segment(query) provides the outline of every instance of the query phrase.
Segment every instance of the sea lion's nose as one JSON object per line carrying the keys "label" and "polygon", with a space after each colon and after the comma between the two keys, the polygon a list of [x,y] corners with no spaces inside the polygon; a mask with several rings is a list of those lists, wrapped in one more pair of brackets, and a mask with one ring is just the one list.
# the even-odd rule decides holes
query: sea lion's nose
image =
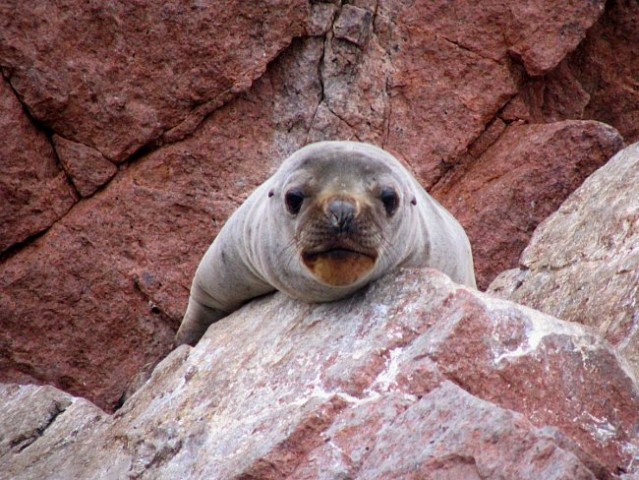
{"label": "sea lion's nose", "polygon": [[350,229],[352,225],[352,222],[356,215],[357,208],[354,202],[339,198],[341,199],[333,199],[328,202],[327,209],[327,213],[333,226],[341,231],[346,231]]}

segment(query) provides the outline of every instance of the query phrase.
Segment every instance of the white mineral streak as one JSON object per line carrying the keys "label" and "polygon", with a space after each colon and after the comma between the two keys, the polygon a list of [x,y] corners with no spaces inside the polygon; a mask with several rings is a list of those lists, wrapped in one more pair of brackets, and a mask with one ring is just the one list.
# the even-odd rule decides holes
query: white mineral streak
{"label": "white mineral streak", "polygon": [[[537,351],[544,338],[550,335],[556,336],[560,335],[570,337],[575,349],[579,349],[583,359],[587,361],[587,351],[598,347],[590,343],[583,342],[583,336],[588,333],[583,326],[573,323],[562,321],[539,312],[522,306],[517,311],[525,310],[528,316],[524,324],[527,342],[519,344],[515,350],[505,351],[501,348],[494,350],[494,362],[496,366],[504,359],[514,359],[525,356]],[[503,317],[512,316],[515,312],[511,303],[500,299],[487,297],[483,300],[494,312]],[[506,344],[505,339],[499,338],[499,333],[494,331],[493,338],[500,347]]]}

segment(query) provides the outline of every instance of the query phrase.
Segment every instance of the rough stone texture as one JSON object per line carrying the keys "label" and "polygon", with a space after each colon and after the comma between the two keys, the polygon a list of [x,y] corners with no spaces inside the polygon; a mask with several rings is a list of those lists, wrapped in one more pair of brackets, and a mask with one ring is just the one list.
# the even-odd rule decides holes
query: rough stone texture
{"label": "rough stone texture", "polygon": [[[522,119],[528,122],[543,123],[569,118],[593,119],[607,123],[616,128],[624,137],[627,143],[639,141],[639,92],[636,87],[636,79],[639,73],[639,66],[634,49],[629,47],[639,42],[639,3],[614,0],[607,2],[606,11],[588,31],[585,40],[555,68],[545,76],[525,79],[518,94],[507,107],[501,116],[513,119]],[[592,8],[585,2],[581,2],[584,8]]]}
{"label": "rough stone texture", "polygon": [[67,140],[57,135],[53,135],[53,140],[56,150],[63,167],[71,179],[71,181],[82,197],[87,197],[92,195],[99,188],[110,180],[117,172],[117,167],[111,162],[106,159],[100,152],[85,145]]}
{"label": "rough stone texture", "polygon": [[[600,0],[585,2],[576,1],[562,2],[557,2],[553,0],[542,0],[538,2],[532,1],[517,2],[513,5],[512,14],[514,20],[511,32],[519,37],[510,48],[510,52],[521,59],[528,73],[533,76],[538,76],[549,72],[584,39],[587,30],[598,19],[604,8],[606,2]],[[570,18],[571,22],[566,22],[566,18]]]}
{"label": "rough stone texture", "polygon": [[303,33],[308,10],[307,2],[300,0],[276,0],[267,4],[238,1],[222,4],[147,1],[104,4],[69,0],[51,5],[17,1],[4,2],[0,7],[0,62],[12,85],[35,118],[45,123],[65,138],[93,147],[110,160],[121,161],[172,128],[189,130],[193,120],[209,104],[215,109],[229,93],[244,90],[263,73],[268,63],[297,36]]}
{"label": "rough stone texture", "polygon": [[623,146],[623,140],[616,130],[605,124],[589,121],[566,121],[549,124],[524,125],[509,127],[478,161],[471,163],[468,169],[458,171],[439,182],[431,193],[448,199],[447,206],[465,227],[473,246],[473,253],[484,261],[476,267],[478,286],[484,290],[500,271],[517,266],[517,260],[503,254],[524,250],[536,226],[559,207],[561,200],[581,184],[584,177],[602,165]]}
{"label": "rough stone texture", "polygon": [[[538,479],[594,479],[593,473],[570,452],[560,448],[521,416],[511,411],[502,409],[468,394],[450,382],[445,382],[410,406],[405,404],[406,411],[400,411],[390,424],[384,425],[376,437],[376,441],[357,479],[400,478],[404,479],[443,478],[471,480],[489,478]],[[319,467],[315,473],[321,473]]]}
{"label": "rough stone texture", "polygon": [[[525,56],[524,64],[536,74],[539,69],[548,70],[557,65],[568,52],[575,48],[578,40],[601,13],[604,2],[578,2],[540,1],[503,2],[498,0],[486,2],[417,2],[406,5],[402,2],[380,2],[378,18],[380,37],[385,41],[396,69],[390,82],[391,110],[388,137],[388,146],[404,155],[420,174],[426,185],[432,184],[441,173],[457,163],[469,144],[480,135],[487,125],[516,94],[522,78],[511,56],[514,51]],[[398,23],[396,29],[382,20]]]}
{"label": "rough stone texture", "polygon": [[29,120],[24,114],[21,106],[8,84],[0,78],[0,129],[2,136],[0,147],[0,253],[13,245],[17,244],[45,230],[62,217],[75,203],[76,199],[64,173],[57,165],[53,148],[46,138]]}
{"label": "rough stone texture", "polygon": [[[24,387],[17,385],[0,385],[0,392],[4,403],[0,416],[0,478],[10,478],[7,461],[19,457],[22,452],[38,441],[37,449],[44,455],[50,455],[57,450],[82,441],[97,433],[97,429],[108,417],[104,412],[86,400],[73,397],[51,386],[35,387]],[[52,464],[44,470],[42,478],[48,477],[56,471]],[[50,437],[60,437],[56,440],[44,446]]]}
{"label": "rough stone texture", "polygon": [[[3,328],[0,332],[2,348],[0,379],[15,380],[12,375],[27,374],[41,381],[48,381],[77,395],[85,396],[104,408],[114,408],[129,379],[144,365],[156,362],[170,350],[173,334],[181,318],[196,265],[224,220],[254,187],[265,178],[283,157],[303,144],[306,131],[295,127],[294,121],[309,121],[297,113],[290,117],[291,103],[318,102],[319,84],[284,78],[284,72],[304,60],[303,68],[314,68],[321,53],[321,43],[318,39],[300,49],[299,56],[285,56],[266,78],[260,80],[253,91],[214,115],[198,133],[188,140],[157,151],[124,171],[105,190],[81,203],[45,236],[5,262],[0,277]],[[290,130],[285,140],[274,145],[271,136],[275,130]],[[272,112],[270,116],[254,112],[254,103],[261,103]],[[301,92],[290,96],[280,94],[288,88]],[[255,158],[262,160],[256,169]]]}
{"label": "rough stone texture", "polygon": [[335,38],[348,40],[361,48],[366,45],[372,25],[373,13],[369,10],[355,6],[346,4],[342,8],[337,18],[333,27],[333,31]]}
{"label": "rough stone texture", "polygon": [[[583,123],[585,136],[593,135],[592,142],[552,137],[554,147],[544,145],[545,156],[530,157],[546,167],[532,171],[550,183],[526,190],[526,202],[508,208],[509,225],[522,226],[527,232],[497,231],[504,209],[487,203],[493,199],[490,181],[462,203],[454,192],[469,192],[475,181],[465,170],[489,180],[502,135],[522,152],[521,165],[531,160],[525,154],[541,147],[525,137],[514,139],[512,131],[526,135],[538,127],[529,124],[559,122],[546,131],[568,128],[563,120],[602,119],[632,134],[637,61],[632,41],[637,10],[627,2],[608,2],[607,12],[600,11],[604,2],[523,1],[443,1],[358,0],[350,2],[231,2],[220,9],[219,3],[149,2],[89,3],[67,0],[50,5],[11,1],[0,4],[0,65],[13,105],[1,113],[12,124],[31,121],[37,141],[14,127],[16,148],[0,174],[0,185],[11,185],[0,234],[6,252],[0,260],[0,380],[52,383],[111,410],[133,373],[165,355],[186,304],[187,293],[197,261],[227,216],[290,152],[311,141],[323,139],[357,139],[383,146],[405,161],[439,200],[461,217],[475,240],[476,266],[487,283],[496,272],[494,259],[511,266],[541,214],[560,202],[619,141],[612,133],[604,146],[604,127]],[[494,180],[507,192],[517,192],[522,181],[509,174]],[[76,199],[62,172],[62,165],[79,192],[86,196],[64,216]],[[570,158],[581,159],[569,173],[559,161],[570,147]],[[44,157],[28,154],[39,141],[48,152]],[[491,210],[477,222],[462,212]],[[570,186],[557,185],[553,173],[562,172]],[[530,202],[535,202],[535,218],[530,218]],[[38,181],[25,180],[44,170]],[[32,236],[52,228],[35,242]],[[26,199],[40,202],[31,210]]]}
{"label": "rough stone texture", "polygon": [[618,129],[629,143],[639,141],[639,90],[636,83],[639,72],[639,64],[632,48],[626,48],[639,43],[639,3],[616,0],[608,3],[608,11],[593,27],[578,50],[565,61],[589,95],[589,101],[585,108],[584,117],[599,120],[608,123]]}
{"label": "rough stone texture", "polygon": [[639,182],[639,142],[623,150],[594,174],[562,204],[561,208],[537,228],[531,242],[522,255],[519,268],[505,272],[490,285],[492,292],[538,309],[563,319],[581,323],[594,327],[621,351],[633,367],[635,374],[639,374],[639,317],[637,313],[637,300],[639,293],[639,198],[637,186]]}
{"label": "rough stone texture", "polygon": [[430,478],[604,479],[625,470],[638,451],[639,391],[609,345],[577,324],[566,323],[527,308],[457,286],[440,273],[429,269],[403,271],[344,301],[315,306],[296,302],[278,294],[258,300],[212,326],[196,348],[180,347],[159,364],[148,383],[113,416],[104,416],[81,401],[44,387],[4,386],[5,412],[0,423],[0,470],[11,479],[116,478],[239,478],[280,479],[351,478],[355,479]]}

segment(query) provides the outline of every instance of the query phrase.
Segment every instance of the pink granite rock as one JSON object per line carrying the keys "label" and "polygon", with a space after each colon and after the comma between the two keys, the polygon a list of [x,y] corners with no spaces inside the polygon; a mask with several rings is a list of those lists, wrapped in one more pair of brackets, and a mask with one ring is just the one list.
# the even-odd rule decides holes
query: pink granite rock
{"label": "pink granite rock", "polygon": [[[616,128],[628,143],[639,141],[639,94],[635,86],[636,72],[639,67],[633,46],[637,40],[639,29],[639,5],[635,2],[613,2],[607,4],[606,11],[588,30],[585,38],[572,53],[566,56],[560,64],[543,76],[524,80],[517,97],[506,108],[502,116],[511,120],[522,119],[528,122],[542,123],[568,119],[591,119],[607,123]],[[597,6],[584,3],[582,7],[588,9]],[[571,31],[569,24],[564,24],[563,30]],[[575,26],[582,21],[576,19]]]}
{"label": "pink granite rock", "polygon": [[12,85],[33,116],[63,137],[96,149],[109,160],[120,162],[144,146],[160,138],[163,133],[185,123],[189,125],[182,134],[192,131],[202,119],[201,110],[210,104],[209,112],[218,107],[232,95],[246,89],[265,71],[266,65],[296,37],[304,33],[309,4],[301,0],[278,0],[267,4],[244,2],[201,4],[176,1],[97,4],[68,0],[59,4],[35,4],[19,1],[4,2],[0,9],[0,62]]}
{"label": "pink granite rock", "polygon": [[639,61],[634,46],[639,40],[639,4],[635,2],[609,2],[607,8],[607,12],[589,31],[585,40],[575,52],[566,61],[573,73],[589,96],[589,100],[584,112],[584,117],[608,123],[620,131],[628,143],[639,141],[639,91],[636,86],[637,72],[639,68]]}
{"label": "pink granite rock", "polygon": [[519,254],[526,246],[536,226],[559,206],[562,199],[581,184],[585,178],[604,163],[623,146],[623,139],[611,126],[591,121],[566,121],[549,124],[510,126],[500,137],[478,160],[469,162],[468,168],[459,170],[441,180],[432,191],[463,224],[473,245],[479,287],[485,289],[498,273],[516,265]]}
{"label": "pink granite rock", "polygon": [[45,135],[36,129],[25,115],[20,104],[8,84],[0,78],[0,130],[2,137],[0,144],[0,242],[0,252],[45,230],[62,217],[76,202],[75,195],[63,171],[58,166],[53,149]]}
{"label": "pink granite rock", "polygon": [[[0,466],[12,479],[53,478],[196,478],[290,479],[341,478],[363,479],[424,478],[610,479],[632,467],[639,448],[639,389],[610,345],[579,325],[564,322],[536,311],[455,285],[439,271],[407,270],[381,280],[351,298],[328,304],[308,305],[277,294],[255,301],[212,326],[195,348],[182,346],[160,363],[149,380],[114,416],[103,416],[78,399],[64,398],[51,405],[51,392],[39,387],[0,386],[4,405],[0,419]],[[23,436],[41,424],[41,436],[21,450]]]}
{"label": "pink granite rock", "polygon": [[57,135],[53,135],[53,142],[59,159],[63,167],[71,179],[71,181],[82,197],[87,197],[92,195],[99,188],[108,182],[117,172],[117,167],[111,162],[106,159],[101,153],[94,149],[72,141],[67,140]]}
{"label": "pink granite rock", "polygon": [[[514,55],[521,59],[528,73],[534,77],[548,73],[560,63],[568,53],[572,52],[585,37],[587,31],[602,14],[606,2],[601,0],[586,2],[565,2],[554,0],[542,0],[540,1],[525,1],[512,4],[511,13],[513,22],[509,33],[516,39],[509,51]],[[565,20],[570,17],[570,21]]]}
{"label": "pink granite rock", "polygon": [[639,320],[636,303],[639,286],[639,199],[637,187],[639,180],[639,144],[633,144],[620,152],[592,175],[561,206],[558,211],[549,217],[537,228],[529,245],[521,256],[519,268],[502,273],[491,285],[491,291],[499,295],[543,311],[563,319],[584,324],[592,327],[616,346],[630,364],[635,375],[639,375]]}

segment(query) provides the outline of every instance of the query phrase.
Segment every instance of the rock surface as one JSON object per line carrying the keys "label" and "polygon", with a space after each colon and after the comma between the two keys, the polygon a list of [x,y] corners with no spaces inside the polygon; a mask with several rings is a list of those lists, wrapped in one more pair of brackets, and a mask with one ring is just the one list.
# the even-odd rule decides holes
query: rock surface
{"label": "rock surface", "polygon": [[465,227],[473,246],[473,254],[484,261],[477,269],[478,286],[485,289],[493,278],[502,271],[517,266],[517,260],[503,253],[524,250],[536,226],[559,207],[561,200],[582,183],[583,175],[591,173],[601,166],[616,152],[623,147],[623,139],[615,129],[602,123],[590,121],[564,121],[547,124],[522,125],[509,127],[478,161],[438,182],[432,193],[448,199],[448,208]]}
{"label": "rock surface", "polygon": [[559,210],[542,223],[535,232],[530,244],[522,254],[519,268],[505,272],[491,284],[492,292],[563,319],[584,324],[593,327],[619,349],[633,367],[635,375],[639,375],[639,317],[637,313],[637,300],[639,296],[639,186],[639,142],[620,152],[603,167],[596,172],[564,202]]}
{"label": "rock surface", "polygon": [[52,139],[57,153],[65,171],[82,197],[88,197],[95,193],[98,188],[107,183],[117,172],[117,168],[113,163],[109,161],[98,151],[82,144],[67,140],[55,134]]}
{"label": "rock surface", "polygon": [[325,305],[304,305],[277,294],[258,300],[212,326],[196,348],[181,346],[157,366],[149,382],[114,415],[108,416],[86,402],[46,387],[4,385],[1,392],[6,404],[1,417],[0,472],[12,479],[115,478],[296,478],[456,478],[581,479],[610,478],[626,469],[638,452],[639,390],[610,346],[577,324],[566,323],[535,311],[454,285],[441,273],[429,270],[406,270],[382,280],[350,299]]}
{"label": "rock surface", "polygon": [[26,117],[18,100],[8,84],[0,79],[0,129],[3,133],[2,144],[0,148],[0,253],[9,248],[45,230],[66,214],[76,201],[75,195],[64,173],[57,164],[53,148],[44,135]]}
{"label": "rock surface", "polygon": [[[639,11],[629,2],[563,2],[556,0],[474,2],[361,0],[346,3],[284,0],[259,5],[234,1],[221,8],[218,3],[150,2],[98,4],[68,0],[50,5],[11,1],[0,4],[0,93],[5,141],[0,143],[0,203],[0,260],[0,380],[50,383],[112,410],[133,374],[166,355],[186,304],[189,285],[200,256],[232,210],[291,152],[312,140],[357,139],[381,145],[405,161],[435,196],[461,219],[473,238],[480,284],[487,285],[500,268],[513,266],[535,225],[620,145],[620,137],[604,125],[579,120],[602,120],[619,129],[629,142],[636,137],[637,92],[634,85],[639,60],[633,48]],[[507,169],[510,162],[534,185],[533,189]]]}
{"label": "rock surface", "polygon": [[639,3],[616,1],[608,3],[608,12],[600,18],[589,31],[585,40],[575,52],[565,60],[575,78],[579,79],[578,87],[583,88],[588,94],[588,101],[584,108],[585,117],[599,120],[608,123],[620,131],[629,143],[639,141],[639,91],[636,87],[637,72],[639,68],[636,57],[631,50],[625,47],[639,42]]}
{"label": "rock surface", "polygon": [[94,4],[69,0],[58,4],[39,5],[20,1],[4,2],[0,10],[0,63],[13,86],[33,116],[67,139],[93,147],[110,160],[119,162],[171,129],[183,129],[194,113],[208,104],[214,109],[232,92],[244,90],[262,74],[267,64],[297,36],[304,32],[308,3],[301,0],[284,0],[260,4],[249,2],[233,2],[229,4],[187,4],[177,1],[159,3],[147,1],[132,3]]}

